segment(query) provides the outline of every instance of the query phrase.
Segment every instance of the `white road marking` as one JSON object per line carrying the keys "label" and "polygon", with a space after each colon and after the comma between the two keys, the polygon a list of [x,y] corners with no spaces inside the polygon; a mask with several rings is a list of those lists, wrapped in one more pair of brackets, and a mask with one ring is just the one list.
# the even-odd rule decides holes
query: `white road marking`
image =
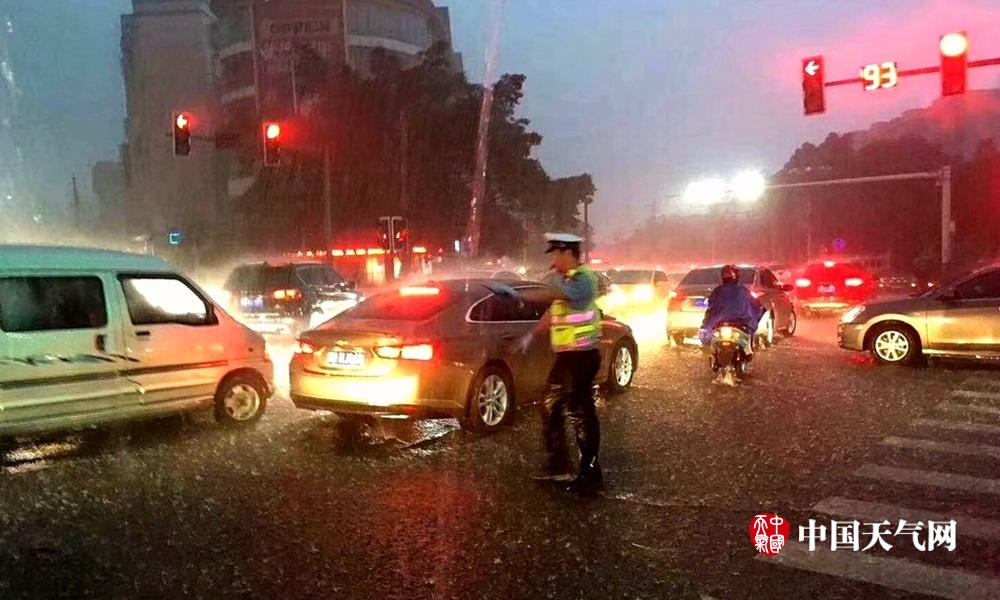
{"label": "white road marking", "polygon": [[968,456],[982,456],[1000,459],[1000,446],[944,442],[933,440],[888,436],[880,444],[898,448],[946,452]]}
{"label": "white road marking", "polygon": [[977,423],[928,419],[916,419],[910,423],[916,426],[935,427],[939,428],[972,433],[980,433],[1000,435],[1000,426],[990,425]]}
{"label": "white road marking", "polygon": [[887,520],[896,524],[900,518],[910,522],[921,521],[930,521],[944,522],[955,519],[959,538],[967,537],[990,540],[1000,540],[1000,521],[990,520],[951,514],[900,507],[894,505],[875,503],[839,497],[823,499],[814,506],[813,510],[826,514],[861,519],[867,522],[876,522]]}
{"label": "white road marking", "polygon": [[949,394],[953,397],[980,400],[993,400],[1000,401],[1000,393],[993,392],[966,390],[954,390]]}
{"label": "white road marking", "polygon": [[944,402],[935,407],[939,410],[942,410],[958,412],[970,412],[982,414],[986,414],[1000,416],[1000,408],[997,408],[989,406],[984,406],[973,404],[964,404],[949,402]]}
{"label": "white road marking", "polygon": [[982,576],[957,569],[936,567],[902,559],[886,558],[866,553],[843,551],[830,551],[829,546],[817,547],[816,551],[810,552],[806,544],[791,540],[778,555],[771,557],[758,554],[757,559],[792,568],[839,577],[912,593],[934,596],[951,600],[994,600],[1000,597],[1000,582],[997,578]]}
{"label": "white road marking", "polygon": [[976,477],[949,473],[906,469],[870,464],[866,464],[855,471],[854,476],[880,480],[886,480],[901,483],[909,483],[962,491],[1000,495],[1000,480]]}

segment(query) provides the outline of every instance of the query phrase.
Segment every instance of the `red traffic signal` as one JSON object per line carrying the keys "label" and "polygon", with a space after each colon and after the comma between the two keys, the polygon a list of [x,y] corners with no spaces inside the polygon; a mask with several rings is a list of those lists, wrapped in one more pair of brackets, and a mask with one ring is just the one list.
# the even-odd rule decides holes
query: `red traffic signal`
{"label": "red traffic signal", "polygon": [[263,149],[263,164],[266,166],[277,166],[280,162],[281,132],[281,124],[277,122],[269,121],[263,123],[262,127]]}
{"label": "red traffic signal", "polygon": [[189,113],[179,112],[172,115],[172,122],[173,151],[175,156],[186,156],[190,154],[191,146],[190,140],[191,132],[191,117]]}
{"label": "red traffic signal", "polygon": [[821,55],[802,59],[802,74],[803,106],[805,115],[820,114],[825,112],[824,80],[825,76],[824,60]]}
{"label": "red traffic signal", "polygon": [[965,32],[953,32],[942,36],[940,41],[942,96],[962,94],[966,91],[969,41]]}

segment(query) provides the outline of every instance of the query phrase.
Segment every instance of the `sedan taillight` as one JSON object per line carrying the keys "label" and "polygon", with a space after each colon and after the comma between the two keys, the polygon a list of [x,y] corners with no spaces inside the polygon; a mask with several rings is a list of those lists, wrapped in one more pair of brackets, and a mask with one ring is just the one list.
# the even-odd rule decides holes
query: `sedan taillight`
{"label": "sedan taillight", "polygon": [[861,287],[864,283],[863,279],[855,277],[851,278],[845,279],[845,285],[848,287]]}
{"label": "sedan taillight", "polygon": [[375,349],[376,355],[382,358],[424,361],[428,361],[432,359],[434,354],[433,344],[411,344],[413,345],[393,346],[380,346]]}
{"label": "sedan taillight", "polygon": [[796,286],[801,288],[805,288],[811,286],[813,282],[807,278],[800,278],[796,280]]}

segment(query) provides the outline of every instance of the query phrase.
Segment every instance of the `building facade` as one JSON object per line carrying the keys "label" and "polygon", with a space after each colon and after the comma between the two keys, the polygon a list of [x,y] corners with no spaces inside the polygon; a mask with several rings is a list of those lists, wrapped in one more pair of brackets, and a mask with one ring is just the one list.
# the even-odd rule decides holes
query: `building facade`
{"label": "building facade", "polygon": [[[260,168],[260,121],[307,114],[310,99],[295,71],[303,55],[320,59],[329,67],[348,66],[362,74],[369,72],[370,60],[376,48],[397,58],[403,66],[415,64],[420,54],[437,43],[451,44],[449,9],[435,6],[430,0],[133,0],[133,13],[122,17],[122,63],[127,99],[126,142],[124,157],[129,206],[129,227],[132,234],[165,239],[170,229],[185,229],[185,240],[195,241],[209,237],[209,231],[228,231],[224,224],[234,220],[232,229],[238,232],[248,204],[267,202],[267,171]],[[190,157],[173,157],[169,135],[171,113],[188,110],[193,116],[192,131],[195,137]],[[455,54],[453,63],[461,70],[461,57]]]}
{"label": "building facade", "polygon": [[[196,245],[210,234],[202,229],[216,221],[220,175],[218,155],[207,135],[218,123],[215,64],[211,42],[212,31],[217,19],[205,0],[133,0],[133,13],[122,16],[122,66],[126,97],[125,143],[122,151],[127,187],[127,224],[130,237],[148,236],[154,248],[166,247],[170,230],[179,229]],[[192,114],[192,130],[195,136],[189,157],[174,157],[171,137],[172,115],[175,111]]]}

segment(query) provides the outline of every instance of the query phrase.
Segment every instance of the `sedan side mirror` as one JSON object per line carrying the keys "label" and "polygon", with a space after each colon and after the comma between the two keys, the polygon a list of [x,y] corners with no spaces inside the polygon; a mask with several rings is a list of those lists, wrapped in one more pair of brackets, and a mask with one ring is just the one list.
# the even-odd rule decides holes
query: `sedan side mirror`
{"label": "sedan side mirror", "polygon": [[794,290],[794,286],[790,284],[781,284],[778,286],[782,291],[787,292],[791,292]]}

